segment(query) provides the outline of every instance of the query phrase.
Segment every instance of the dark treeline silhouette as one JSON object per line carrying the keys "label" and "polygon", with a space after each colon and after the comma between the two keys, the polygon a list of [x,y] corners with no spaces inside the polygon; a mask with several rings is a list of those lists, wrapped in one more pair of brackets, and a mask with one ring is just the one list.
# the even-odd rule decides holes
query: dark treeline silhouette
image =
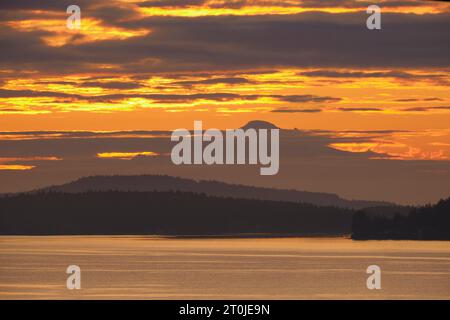
{"label": "dark treeline silhouette", "polygon": [[215,197],[200,194],[176,192],[130,192],[106,191],[102,192],[68,193],[52,192],[25,193],[0,197],[0,234],[15,235],[116,235],[120,234],[185,235],[216,235],[253,233],[323,235],[350,234],[352,210],[333,207],[318,207],[310,204]]}
{"label": "dark treeline silhouette", "polygon": [[361,240],[368,239],[394,239],[417,240],[450,240],[450,198],[440,201],[435,205],[430,205],[418,208],[412,208],[409,214],[399,213],[390,215],[376,214],[362,210],[358,212],[353,216],[352,229],[352,238]]}
{"label": "dark treeline silhouette", "polygon": [[291,202],[311,203],[320,206],[334,206],[343,208],[360,209],[370,207],[391,206],[391,203],[379,201],[351,200],[344,199],[335,194],[328,193],[258,187],[232,184],[216,181],[195,180],[169,176],[165,175],[133,175],[129,176],[121,175],[116,175],[112,176],[99,176],[85,177],[69,183],[58,186],[54,186],[43,189],[40,191],[54,191],[71,193],[75,193],[91,191],[130,191],[147,192],[158,191],[162,192],[171,191],[175,191],[199,193],[217,197],[226,197],[244,199],[252,199]]}

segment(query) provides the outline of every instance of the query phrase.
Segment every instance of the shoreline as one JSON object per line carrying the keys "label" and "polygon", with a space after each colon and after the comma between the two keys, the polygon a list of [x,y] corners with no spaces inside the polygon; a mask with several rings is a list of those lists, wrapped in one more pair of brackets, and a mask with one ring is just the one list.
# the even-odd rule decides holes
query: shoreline
{"label": "shoreline", "polygon": [[6,234],[0,235],[0,239],[20,237],[33,238],[59,238],[63,237],[86,238],[132,238],[151,239],[155,240],[159,239],[174,240],[193,240],[228,239],[232,240],[247,239],[346,239],[361,243],[371,241],[395,241],[406,241],[429,242],[437,241],[440,242],[450,242],[449,239],[379,239],[355,239],[351,237],[351,234],[277,234],[261,234],[243,234],[203,235],[162,235],[154,234],[150,235],[142,234],[41,234],[37,235],[17,234]]}
{"label": "shoreline", "polygon": [[192,235],[181,235],[159,234],[0,234],[0,238],[5,237],[102,237],[121,238],[119,237],[127,238],[131,237],[152,238],[175,239],[248,239],[255,239],[262,238],[260,239],[273,238],[346,238],[351,239],[350,234],[302,234],[262,233],[251,233],[247,234],[238,233],[236,234],[224,234]]}

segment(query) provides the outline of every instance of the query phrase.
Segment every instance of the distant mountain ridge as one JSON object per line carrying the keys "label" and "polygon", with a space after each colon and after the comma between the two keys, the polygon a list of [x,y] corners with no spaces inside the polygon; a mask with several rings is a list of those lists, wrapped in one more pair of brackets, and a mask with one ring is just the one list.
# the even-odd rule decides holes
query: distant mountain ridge
{"label": "distant mountain ridge", "polygon": [[131,176],[119,175],[112,176],[97,176],[85,177],[69,183],[57,186],[51,186],[37,191],[50,191],[70,193],[78,193],[90,191],[118,191],[151,192],[155,191],[162,192],[174,191],[189,192],[211,196],[220,197],[225,197],[239,199],[249,199],[279,201],[314,204],[320,206],[333,206],[342,208],[359,209],[371,207],[377,207],[396,206],[390,202],[376,201],[354,200],[344,199],[335,194],[282,189],[269,188],[232,184],[216,181],[195,180],[163,175],[135,175]]}

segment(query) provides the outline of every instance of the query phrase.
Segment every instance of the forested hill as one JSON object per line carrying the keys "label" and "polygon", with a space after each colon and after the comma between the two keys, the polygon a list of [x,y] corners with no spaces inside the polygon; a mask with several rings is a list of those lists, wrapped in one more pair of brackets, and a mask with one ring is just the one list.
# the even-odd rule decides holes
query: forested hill
{"label": "forested hill", "polygon": [[0,235],[114,235],[118,234],[143,235],[147,234],[158,235],[216,235],[254,233],[324,235],[350,234],[352,210],[333,207],[317,207],[313,205],[299,203],[213,197],[200,194],[175,192],[127,192],[112,191],[104,192],[69,193],[49,192],[30,193],[4,196],[0,197]]}
{"label": "forested hill", "polygon": [[360,211],[354,215],[352,226],[352,239],[398,239],[421,240],[450,240],[450,198],[439,201],[436,205],[416,208],[412,208],[410,213],[405,215],[401,213],[390,215],[376,215],[372,212]]}
{"label": "forested hill", "polygon": [[50,187],[42,190],[47,191],[54,191],[72,193],[92,191],[137,191],[141,192],[160,191],[175,191],[201,193],[211,196],[237,198],[309,203],[321,206],[334,206],[345,208],[360,209],[370,207],[392,206],[393,204],[380,201],[350,200],[344,199],[335,194],[329,193],[257,187],[252,186],[238,185],[215,181],[194,180],[163,175],[134,175],[130,176],[120,175],[114,176],[98,176],[86,177],[63,185]]}

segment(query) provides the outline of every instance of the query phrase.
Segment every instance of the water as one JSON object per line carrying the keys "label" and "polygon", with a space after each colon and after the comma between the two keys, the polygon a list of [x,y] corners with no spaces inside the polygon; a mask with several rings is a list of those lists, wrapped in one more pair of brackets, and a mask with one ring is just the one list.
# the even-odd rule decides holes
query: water
{"label": "water", "polygon": [[[152,237],[0,237],[0,299],[212,299],[422,299],[450,299],[450,242],[388,241],[373,241],[357,242],[342,238],[236,239],[172,239]],[[380,266],[382,271],[382,290],[368,290],[366,286],[366,267],[374,264]],[[65,271],[68,265],[78,265],[81,269],[81,290],[67,290],[66,285],[67,275]]]}

